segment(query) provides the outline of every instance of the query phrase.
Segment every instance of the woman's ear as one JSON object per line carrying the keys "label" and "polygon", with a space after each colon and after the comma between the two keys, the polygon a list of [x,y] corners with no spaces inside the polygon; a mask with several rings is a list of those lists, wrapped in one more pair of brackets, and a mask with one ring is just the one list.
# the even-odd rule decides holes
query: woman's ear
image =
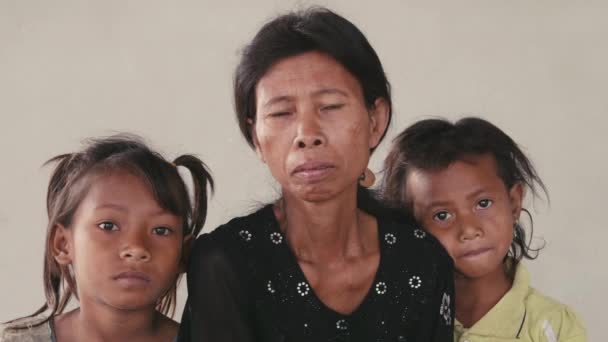
{"label": "woman's ear", "polygon": [[255,122],[253,119],[249,118],[247,120],[248,127],[249,125],[249,130],[256,153],[261,161],[264,163],[266,163],[262,150],[261,150],[255,127]]}
{"label": "woman's ear", "polygon": [[521,182],[516,182],[509,191],[509,197],[511,205],[512,213],[515,223],[519,220],[520,215],[523,206],[524,188]]}
{"label": "woman's ear", "polygon": [[72,234],[72,230],[68,229],[61,224],[57,224],[53,229],[52,227],[54,233],[51,237],[52,243],[52,252],[55,260],[61,265],[68,265],[72,264],[73,260],[73,251],[72,247],[73,243]]}
{"label": "woman's ear", "polygon": [[184,237],[184,240],[182,246],[182,255],[179,266],[178,272],[181,273],[186,273],[189,259],[193,246],[195,239],[193,235],[192,234],[188,234],[188,235]]}
{"label": "woman's ear", "polygon": [[380,97],[375,100],[374,105],[370,113],[370,123],[369,121],[370,129],[370,149],[376,148],[379,143],[381,138],[382,138],[388,127],[389,119],[389,112],[390,110],[389,105],[386,99]]}

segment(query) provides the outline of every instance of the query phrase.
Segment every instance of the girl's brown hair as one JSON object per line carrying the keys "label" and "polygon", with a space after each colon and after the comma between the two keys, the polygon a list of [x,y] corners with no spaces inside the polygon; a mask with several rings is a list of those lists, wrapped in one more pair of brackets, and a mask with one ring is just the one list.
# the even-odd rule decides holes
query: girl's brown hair
{"label": "girl's brown hair", "polygon": [[[490,122],[476,117],[466,117],[454,123],[441,119],[432,119],[422,120],[410,126],[395,138],[384,164],[384,175],[381,193],[384,199],[393,207],[412,211],[412,204],[405,192],[408,174],[413,170],[432,171],[445,169],[454,162],[463,160],[472,155],[490,154],[495,159],[499,176],[508,190],[517,182],[530,189],[535,197],[541,191],[548,197],[546,188],[529,158],[509,136]],[[527,209],[522,210],[530,219],[530,236],[528,237],[522,224],[518,221],[514,227],[514,237],[507,257],[517,264],[522,258],[533,259],[537,257],[539,249],[531,247],[531,238],[533,231],[533,224],[531,215]]]}
{"label": "girl's brown hair", "polygon": [[[181,218],[183,225],[183,235],[197,237],[205,222],[207,211],[207,189],[213,190],[213,180],[205,164],[193,155],[181,155],[171,163],[150,148],[137,136],[126,134],[120,134],[109,137],[88,140],[85,148],[80,152],[58,155],[44,164],[57,163],[49,182],[47,193],[47,204],[48,222],[46,239],[43,277],[46,302],[35,312],[27,317],[33,317],[50,310],[48,317],[31,326],[42,325],[63,312],[72,296],[77,296],[77,285],[73,275],[67,267],[59,264],[52,253],[52,243],[58,224],[70,228],[74,214],[91,185],[93,176],[110,171],[123,170],[131,173],[139,177],[148,184],[158,203],[162,208]],[[178,276],[174,284],[157,303],[157,309],[164,314],[173,315],[175,310],[176,289],[180,276]],[[177,170],[178,165],[185,168],[191,173],[193,189],[191,199],[184,181]],[[23,328],[15,320],[8,323],[16,323],[15,329]]]}

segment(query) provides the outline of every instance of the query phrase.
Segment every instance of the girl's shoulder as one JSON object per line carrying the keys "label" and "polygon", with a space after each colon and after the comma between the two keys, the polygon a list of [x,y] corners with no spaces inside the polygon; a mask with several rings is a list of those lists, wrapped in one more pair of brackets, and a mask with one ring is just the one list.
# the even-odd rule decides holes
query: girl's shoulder
{"label": "girl's shoulder", "polygon": [[539,340],[556,341],[575,342],[587,340],[585,325],[580,315],[571,307],[543,294],[530,286],[526,300],[526,309],[529,319],[529,323],[532,328],[531,332],[538,335]]}
{"label": "girl's shoulder", "polygon": [[0,326],[0,342],[53,342],[51,325],[47,320],[45,323],[45,317],[37,316],[33,317],[28,317],[16,320]]}

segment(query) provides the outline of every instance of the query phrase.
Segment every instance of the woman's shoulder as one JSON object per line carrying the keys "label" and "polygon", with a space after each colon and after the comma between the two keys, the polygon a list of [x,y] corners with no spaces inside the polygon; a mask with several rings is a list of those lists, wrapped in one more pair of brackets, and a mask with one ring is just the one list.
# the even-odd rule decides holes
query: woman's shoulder
{"label": "woman's shoulder", "polygon": [[403,261],[419,264],[433,264],[450,271],[453,266],[453,261],[445,249],[435,237],[426,231],[415,222],[409,215],[403,214],[388,213],[383,217],[379,217],[381,237],[385,246],[389,248],[399,246],[399,248],[395,248],[396,252],[403,254]]}
{"label": "woman's shoulder", "polygon": [[243,248],[249,246],[253,246],[253,242],[263,229],[267,228],[270,213],[272,215],[272,210],[270,206],[266,206],[250,214],[234,218],[210,232],[200,235],[195,241],[190,258],[192,263],[203,263],[212,267],[230,262],[237,262],[241,260],[233,260],[245,257],[250,248]]}
{"label": "woman's shoulder", "polygon": [[236,217],[226,223],[219,226],[209,233],[203,234],[197,238],[197,243],[206,245],[204,247],[212,248],[217,245],[223,247],[227,246],[238,245],[244,242],[248,242],[252,241],[257,233],[268,225],[272,214],[272,208],[270,204],[247,215]]}
{"label": "woman's shoulder", "polygon": [[439,242],[430,234],[415,224],[414,220],[393,219],[387,220],[380,219],[380,227],[381,250],[382,256],[386,261],[384,262],[385,268],[405,290],[437,300],[443,300],[438,295],[451,295],[453,280],[453,262],[451,258]]}
{"label": "woman's shoulder", "polygon": [[271,223],[273,216],[272,205],[267,205],[249,214],[233,218],[225,224],[221,225],[208,234],[208,238],[215,239],[215,240],[250,241],[253,237],[252,235]]}
{"label": "woman's shoulder", "polygon": [[525,301],[526,311],[529,318],[532,329],[550,342],[552,337],[555,337],[554,341],[566,341],[570,342],[579,341],[586,341],[586,329],[581,317],[574,309],[567,305],[530,287]]}
{"label": "woman's shoulder", "polygon": [[22,318],[0,326],[0,342],[52,342],[52,331],[48,321],[45,322],[45,317],[36,316],[34,317],[30,317]]}

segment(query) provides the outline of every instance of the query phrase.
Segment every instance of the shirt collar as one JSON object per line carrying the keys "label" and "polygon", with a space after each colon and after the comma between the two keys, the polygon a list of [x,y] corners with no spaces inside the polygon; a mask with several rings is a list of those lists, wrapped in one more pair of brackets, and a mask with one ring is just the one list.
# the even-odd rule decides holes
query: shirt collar
{"label": "shirt collar", "polygon": [[485,315],[469,329],[464,328],[462,324],[456,320],[455,323],[455,330],[461,335],[466,332],[472,335],[492,336],[510,338],[516,337],[520,331],[524,322],[526,313],[525,304],[525,299],[529,290],[529,273],[521,262],[516,267],[515,277],[511,288],[489,312]]}

